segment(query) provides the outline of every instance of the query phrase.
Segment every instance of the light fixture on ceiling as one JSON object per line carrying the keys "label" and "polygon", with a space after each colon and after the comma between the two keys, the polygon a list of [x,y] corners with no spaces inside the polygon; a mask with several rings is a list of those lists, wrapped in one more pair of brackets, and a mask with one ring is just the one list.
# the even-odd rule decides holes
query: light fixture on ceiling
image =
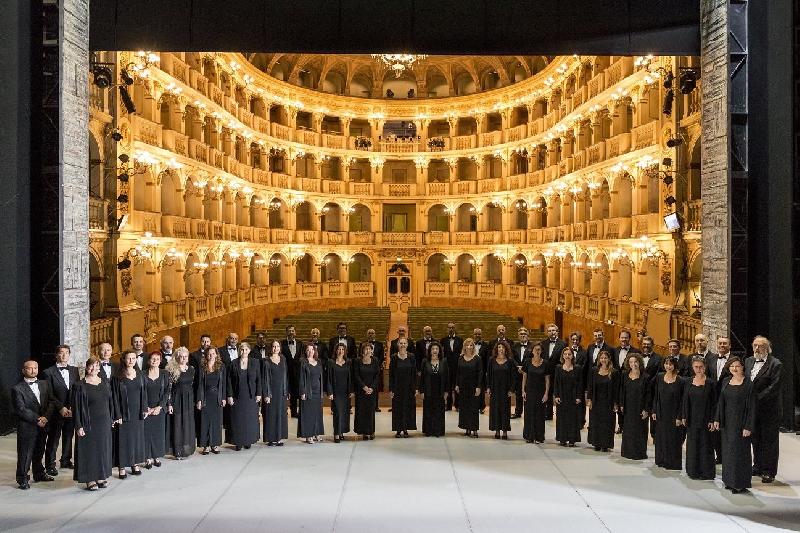
{"label": "light fixture on ceiling", "polygon": [[395,78],[400,78],[408,69],[412,69],[416,62],[426,58],[428,56],[423,54],[419,55],[409,54],[371,54],[372,58],[384,65],[394,72]]}

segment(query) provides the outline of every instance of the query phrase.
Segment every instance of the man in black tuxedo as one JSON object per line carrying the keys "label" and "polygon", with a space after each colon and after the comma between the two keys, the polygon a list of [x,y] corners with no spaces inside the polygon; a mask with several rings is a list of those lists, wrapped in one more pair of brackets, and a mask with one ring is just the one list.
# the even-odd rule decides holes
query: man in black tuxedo
{"label": "man in black tuxedo", "polygon": [[781,361],[771,355],[772,349],[771,343],[766,337],[756,336],[752,343],[753,355],[745,360],[745,375],[752,383],[752,393],[755,404],[754,426],[751,439],[753,451],[753,475],[761,476],[763,483],[771,483],[777,473],[779,454],[779,431],[782,414],[781,379],[783,370]]}
{"label": "man in black tuxedo", "polygon": [[310,338],[307,344],[315,347],[319,356],[321,361],[327,366],[330,355],[328,352],[328,348],[326,344],[320,341],[320,330],[315,327],[310,330]]}
{"label": "man in black tuxedo", "polygon": [[679,376],[686,377],[690,377],[694,374],[691,368],[691,356],[683,355],[680,353],[681,347],[681,342],[677,339],[670,339],[667,344],[668,352],[665,357],[674,358],[677,362],[676,368]]}
{"label": "man in black tuxedo", "polygon": [[[730,357],[730,340],[726,337],[717,337],[717,353],[710,352],[705,358],[707,379],[714,381],[715,391],[715,401],[718,401],[722,390],[722,386],[725,379],[730,378],[731,374],[727,366],[727,363]],[[720,432],[715,431],[710,434],[711,443],[714,449],[717,464],[721,464],[721,437]]]}
{"label": "man in black tuxedo", "polygon": [[189,360],[189,364],[195,368],[195,372],[197,372],[201,366],[203,358],[207,354],[209,349],[212,345],[212,339],[210,334],[205,333],[200,335],[200,345],[198,349],[190,354]]}
{"label": "man in black tuxedo", "polygon": [[407,351],[412,354],[414,354],[415,348],[415,343],[412,339],[407,336],[407,328],[404,326],[399,326],[397,332],[397,338],[393,339],[390,343],[390,357],[398,352],[397,343],[400,338],[405,338],[408,343]]}
{"label": "man in black tuxedo", "polygon": [[439,341],[442,346],[444,357],[447,361],[449,376],[449,391],[446,402],[446,410],[452,410],[453,406],[458,407],[458,399],[454,389],[456,385],[456,379],[458,364],[458,360],[462,350],[463,344],[463,339],[456,334],[456,327],[454,322],[447,323],[448,334]]}
{"label": "man in black tuxedo", "polygon": [[159,365],[161,369],[165,368],[167,364],[173,357],[174,341],[173,337],[168,335],[161,338],[160,345],[161,361]]}
{"label": "man in black tuxedo", "polygon": [[111,361],[111,357],[113,352],[113,348],[110,343],[101,343],[98,349],[100,368],[98,375],[105,382],[110,383],[111,378],[116,374],[118,368],[118,364]]}
{"label": "man in black tuxedo", "polygon": [[25,490],[30,489],[28,472],[32,468],[34,482],[45,481],[53,481],[53,477],[46,472],[42,461],[45,450],[46,430],[47,425],[55,410],[55,403],[49,383],[45,380],[38,380],[38,363],[30,360],[24,363],[23,370],[23,380],[12,387],[11,392],[12,406],[19,421],[17,431],[17,461],[16,480],[20,489]]}
{"label": "man in black tuxedo", "polygon": [[[367,329],[367,338],[364,342],[371,345],[373,350],[373,357],[375,357],[379,364],[380,372],[378,387],[378,392],[382,392],[384,387],[383,383],[384,381],[383,377],[384,377],[383,371],[386,365],[384,344],[376,339],[376,331],[372,328]],[[376,405],[376,412],[381,412],[380,406]]]}
{"label": "man in black tuxedo", "polygon": [[[512,358],[519,374],[517,378],[521,384],[522,375],[523,371],[522,366],[525,359],[531,356],[532,351],[534,344],[529,341],[529,330],[524,327],[520,327],[517,333],[519,341],[514,343],[512,347]],[[514,418],[521,418],[524,408],[524,400],[522,387],[518,386],[516,391],[515,410],[511,417]]]}
{"label": "man in black tuxedo", "polygon": [[[656,375],[663,370],[662,361],[662,357],[654,351],[655,342],[651,336],[643,336],[641,343],[641,353],[644,364],[644,375],[646,376],[648,385],[648,393],[646,399],[647,412],[649,412],[653,397]],[[648,417],[648,422],[650,425],[650,432],[651,436],[655,437],[655,425],[652,420]]]}
{"label": "man in black tuxedo", "polygon": [[72,461],[72,446],[74,431],[73,414],[71,408],[71,400],[70,389],[80,379],[79,368],[68,365],[71,353],[69,345],[59,345],[56,349],[56,364],[44,370],[42,379],[47,381],[53,397],[55,409],[47,425],[45,451],[45,465],[46,473],[51,476],[59,475],[56,464],[56,454],[60,441],[62,449],[59,463],[62,468],[74,468]]}
{"label": "man in black tuxedo", "polygon": [[344,344],[347,349],[346,354],[348,359],[352,360],[357,357],[357,348],[355,338],[349,335],[348,334],[347,325],[344,321],[337,324],[337,335],[331,338],[330,339],[328,345],[329,358],[335,358],[335,347],[339,344]]}
{"label": "man in black tuxedo", "polygon": [[434,341],[433,334],[431,326],[427,325],[423,327],[423,337],[416,342],[414,352],[416,355],[416,366],[418,375],[421,373],[424,362],[428,356],[430,346]]}
{"label": "man in black tuxedo", "polygon": [[545,416],[546,420],[552,420],[553,416],[552,391],[552,386],[555,367],[560,363],[560,359],[561,353],[566,346],[566,342],[559,338],[559,329],[555,324],[551,323],[546,326],[546,333],[547,337],[540,343],[542,347],[542,356],[544,360],[549,362],[549,369],[548,373],[551,381],[551,393],[548,398],[545,408]]}
{"label": "man in black tuxedo", "polygon": [[[612,363],[617,371],[623,371],[625,363],[629,355],[632,354],[641,353],[640,350],[631,345],[631,332],[626,329],[620,330],[619,338],[620,346],[614,349],[612,356]],[[623,419],[623,413],[618,410],[617,415],[618,426],[616,431],[617,435],[622,433]]]}
{"label": "man in black tuxedo", "polygon": [[482,328],[474,328],[473,333],[473,340],[475,344],[475,353],[481,357],[481,363],[483,370],[483,379],[481,384],[480,407],[480,413],[483,414],[486,406],[486,370],[488,367],[488,360],[491,354],[490,344],[482,338]]}
{"label": "man in black tuxedo", "polygon": [[300,340],[296,338],[296,328],[292,325],[287,325],[285,329],[286,338],[280,341],[281,348],[281,352],[287,362],[287,367],[290,397],[290,411],[292,417],[297,417],[300,397],[299,384],[300,361],[305,355],[305,344]]}
{"label": "man in black tuxedo", "polygon": [[131,336],[131,350],[136,354],[137,358],[136,366],[138,370],[142,371],[147,366],[147,353],[145,353],[145,341],[143,335],[136,333]]}
{"label": "man in black tuxedo", "polygon": [[695,353],[690,357],[690,361],[695,356],[700,356],[704,358],[715,355],[708,347],[709,341],[705,334],[699,332],[694,338]]}
{"label": "man in black tuxedo", "polygon": [[238,352],[239,344],[239,337],[237,333],[233,332],[230,332],[226,338],[225,346],[218,350],[220,358],[225,366],[228,367],[232,361],[238,360],[239,356]]}

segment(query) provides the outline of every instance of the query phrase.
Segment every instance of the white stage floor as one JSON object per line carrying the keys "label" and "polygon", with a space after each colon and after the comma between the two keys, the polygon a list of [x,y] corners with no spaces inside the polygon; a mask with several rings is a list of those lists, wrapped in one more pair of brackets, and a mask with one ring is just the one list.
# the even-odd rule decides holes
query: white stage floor
{"label": "white stage floor", "polygon": [[[0,531],[171,531],[366,532],[529,532],[687,532],[800,530],[800,436],[782,434],[780,474],[772,485],[764,485],[756,477],[750,494],[732,495],[719,482],[697,482],[682,474],[655,468],[652,459],[639,462],[620,459],[617,451],[604,455],[583,447],[563,448],[550,441],[543,445],[526,444],[521,438],[522,420],[513,421],[510,441],[497,441],[485,430],[479,439],[469,439],[456,432],[457,412],[448,412],[448,437],[395,439],[390,431],[390,412],[378,413],[378,433],[374,441],[349,440],[336,445],[331,441],[309,445],[292,438],[283,448],[269,448],[261,444],[239,452],[226,448],[220,455],[196,456],[184,461],[164,460],[162,467],[122,481],[114,477],[107,489],[92,493],[79,489],[71,480],[71,471],[63,469],[55,482],[33,484],[29,492],[15,488],[15,435],[0,438]],[[548,422],[547,435],[552,440],[555,427]],[[483,416],[480,425],[488,428],[488,418]]]}

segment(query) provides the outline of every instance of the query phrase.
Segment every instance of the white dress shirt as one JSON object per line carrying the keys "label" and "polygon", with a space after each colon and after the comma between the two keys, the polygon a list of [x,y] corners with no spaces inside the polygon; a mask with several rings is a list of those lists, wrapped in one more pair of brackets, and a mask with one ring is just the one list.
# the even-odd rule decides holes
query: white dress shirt
{"label": "white dress shirt", "polygon": [[67,390],[69,390],[71,385],[69,377],[69,373],[68,366],[66,365],[60,366],[62,365],[57,365],[57,369],[58,369],[61,376],[65,383]]}
{"label": "white dress shirt", "polygon": [[766,358],[762,359],[756,359],[753,367],[751,373],[751,381],[755,380],[755,379],[763,367],[766,361]]}
{"label": "white dress shirt", "polygon": [[112,367],[109,361],[108,364],[104,364],[104,361],[101,361],[100,364],[101,371],[106,375],[106,378],[111,379]]}
{"label": "white dress shirt", "polygon": [[726,363],[727,363],[727,359],[728,355],[726,353],[725,355],[719,354],[717,358],[716,365],[716,377],[718,381],[720,377]]}
{"label": "white dress shirt", "polygon": [[238,351],[237,347],[235,347],[227,346],[226,348],[228,352],[230,360],[233,361],[237,359],[238,359]]}
{"label": "white dress shirt", "polygon": [[552,358],[553,353],[555,345],[557,341],[551,339],[549,343],[548,357],[551,358]]}
{"label": "white dress shirt", "polygon": [[26,378],[25,380],[28,385],[29,385],[31,390],[35,396],[37,401],[37,402],[41,403],[40,391],[37,379],[30,380]]}
{"label": "white dress shirt", "polygon": [[627,357],[630,347],[620,347],[619,353],[618,356],[618,363],[620,368],[623,368],[625,360]]}

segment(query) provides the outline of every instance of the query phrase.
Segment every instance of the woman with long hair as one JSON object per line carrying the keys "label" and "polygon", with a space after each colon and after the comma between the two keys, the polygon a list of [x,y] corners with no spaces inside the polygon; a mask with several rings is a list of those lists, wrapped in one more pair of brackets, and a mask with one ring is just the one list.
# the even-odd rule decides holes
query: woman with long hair
{"label": "woman with long hair", "polygon": [[619,388],[618,383],[618,374],[613,367],[611,355],[607,350],[601,350],[597,357],[597,365],[589,375],[586,404],[590,412],[589,419],[589,430],[587,440],[597,451],[607,452],[614,447],[615,414],[617,410]]}
{"label": "woman with long hair", "polygon": [[525,404],[524,414],[523,437],[527,443],[543,443],[545,439],[545,424],[546,408],[551,389],[549,363],[542,358],[542,345],[538,343],[532,346],[532,355],[524,360],[522,364],[522,380],[523,400]]}
{"label": "woman with long hair", "polygon": [[222,440],[222,425],[223,409],[227,400],[227,372],[216,347],[211,346],[202,357],[198,371],[198,376],[196,388],[196,395],[197,409],[199,413],[198,420],[198,446],[202,448],[201,454],[206,456],[210,452],[218,455]]}
{"label": "woman with long hair", "polygon": [[122,421],[115,429],[113,433],[114,441],[114,460],[120,479],[125,479],[127,475],[126,468],[130,467],[132,475],[141,475],[141,470],[139,465],[145,462],[145,445],[144,422],[148,410],[145,383],[142,375],[136,367],[137,355],[133,350],[125,350],[121,355],[120,359],[121,363],[111,381],[112,391],[117,410]]}
{"label": "woman with long hair", "polygon": [[722,448],[722,478],[725,488],[736,494],[751,488],[752,466],[751,439],[754,422],[755,404],[751,381],[746,379],[744,365],[739,357],[732,356],[725,365],[731,376],[723,382],[715,417],[714,428],[721,432]]}
{"label": "woman with long hair", "polygon": [[667,356],[663,360],[663,366],[664,372],[657,374],[654,385],[652,420],[656,422],[655,447],[655,464],[666,469],[675,470],[682,470],[682,449],[685,436],[682,420],[682,401],[684,396],[685,380],[678,375],[678,358]]}
{"label": "woman with long hair", "polygon": [[633,460],[642,460],[647,458],[648,419],[649,415],[648,409],[649,385],[642,356],[638,353],[630,353],[624,361],[619,401],[619,408],[622,413],[622,431],[621,456]]}
{"label": "woman with long hair", "polygon": [[354,430],[356,434],[361,435],[363,440],[373,440],[375,431],[375,413],[377,409],[378,393],[381,374],[380,362],[373,355],[373,346],[368,342],[363,342],[360,347],[360,358],[355,361],[353,374],[355,390],[355,401]]}
{"label": "woman with long hair", "polygon": [[150,469],[154,466],[161,467],[160,458],[166,454],[166,430],[167,410],[171,389],[170,374],[165,370],[160,368],[162,353],[157,351],[146,357],[146,367],[143,372],[147,396],[147,416],[144,421],[145,443],[145,455],[146,459],[145,468]]}
{"label": "woman with long hair", "polygon": [[582,426],[583,410],[582,405],[584,400],[583,371],[582,365],[575,365],[575,354],[571,347],[566,346],[560,354],[560,365],[556,367],[554,374],[553,397],[553,402],[556,407],[556,440],[563,446],[574,447],[575,443],[581,441],[580,431]]}
{"label": "woman with long hair", "polygon": [[686,457],[685,468],[688,476],[693,479],[708,480],[714,480],[716,473],[714,451],[712,439],[714,428],[713,424],[716,411],[716,382],[707,377],[706,362],[704,356],[694,356],[691,363],[693,376],[685,386],[682,404],[682,423],[686,430]]}
{"label": "woman with long hair", "polygon": [[487,369],[486,387],[490,400],[489,429],[495,431],[495,439],[501,439],[501,430],[503,440],[508,440],[508,431],[510,431],[511,409],[511,398],[515,391],[518,370],[511,359],[511,347],[506,341],[500,341],[495,343]]}
{"label": "woman with long hair", "polygon": [[[247,449],[259,439],[259,403],[262,398],[262,386],[260,360],[250,357],[251,347],[247,342],[242,342],[238,349],[239,357],[230,363],[227,373],[227,401],[231,408],[231,440],[237,452],[243,448]],[[269,401],[269,391],[267,391],[265,401]]]}
{"label": "woman with long hair", "polygon": [[168,413],[168,445],[171,453],[177,460],[181,460],[192,455],[196,449],[195,416],[194,384],[195,368],[188,364],[189,352],[187,348],[182,346],[175,351],[175,356],[166,364],[166,370],[170,375],[172,385]]}
{"label": "woman with long hair", "polygon": [[416,419],[416,398],[418,391],[416,380],[416,367],[414,355],[408,352],[408,338],[399,338],[397,342],[397,353],[391,357],[389,372],[389,389],[392,402],[392,429],[395,433],[395,438],[409,438],[408,430],[417,430]]}
{"label": "woman with long hair", "polygon": [[94,491],[107,486],[107,481],[112,473],[113,456],[112,451],[112,424],[119,424],[123,422],[118,417],[110,386],[99,376],[100,362],[97,357],[91,356],[86,361],[84,378],[73,385],[71,389],[73,412],[76,430],[74,480],[80,483],[86,483],[86,490]]}
{"label": "woman with long hair", "polygon": [[323,413],[323,364],[320,360],[316,347],[308,344],[305,351],[305,356],[300,363],[299,383],[300,401],[297,436],[305,439],[305,443],[321,442],[324,434]]}
{"label": "woman with long hair", "polygon": [[281,346],[279,341],[273,340],[270,346],[270,355],[263,360],[262,379],[269,401],[262,401],[263,440],[269,446],[284,446],[283,440],[288,438],[288,427],[287,404],[289,396],[287,361],[281,353]]}
{"label": "woman with long hair", "polygon": [[423,396],[423,408],[422,431],[425,436],[441,437],[445,435],[445,409],[447,396],[449,388],[449,373],[446,359],[443,358],[443,350],[441,344],[437,341],[432,341],[429,347],[427,360],[422,364],[420,391]]}
{"label": "woman with long hair", "polygon": [[335,349],[335,354],[333,359],[329,361],[327,371],[327,391],[331,405],[333,417],[333,426],[334,442],[338,443],[344,439],[344,434],[350,432],[350,419],[351,399],[353,395],[353,373],[350,361],[347,357],[347,347],[343,344],[336,344]]}
{"label": "woman with long hair", "polygon": [[458,428],[465,430],[465,436],[478,438],[480,406],[481,386],[483,379],[483,366],[480,357],[475,348],[475,342],[471,337],[467,337],[463,342],[461,354],[459,356],[454,390],[458,397]]}

